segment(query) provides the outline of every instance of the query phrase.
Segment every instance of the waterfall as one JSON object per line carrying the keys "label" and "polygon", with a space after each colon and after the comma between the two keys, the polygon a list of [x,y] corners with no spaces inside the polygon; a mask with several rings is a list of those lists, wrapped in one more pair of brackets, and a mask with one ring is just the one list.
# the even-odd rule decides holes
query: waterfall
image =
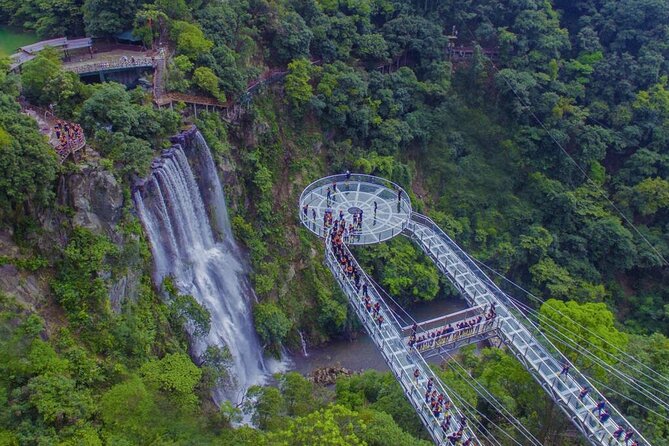
{"label": "waterfall", "polygon": [[309,356],[307,350],[307,344],[302,332],[298,330],[299,335],[301,343],[303,354],[305,358]]}
{"label": "waterfall", "polygon": [[[264,382],[266,371],[261,349],[252,321],[251,304],[254,294],[249,282],[245,263],[232,234],[223,192],[210,151],[199,132],[182,135],[181,144],[176,144],[153,163],[151,175],[133,193],[138,213],[148,235],[154,260],[154,280],[159,285],[167,275],[173,276],[177,287],[182,294],[190,294],[211,313],[211,329],[207,336],[193,339],[191,348],[194,357],[201,357],[208,346],[227,346],[233,358],[231,370],[235,382],[216,391],[214,397],[217,402],[227,399],[237,402],[250,385]],[[197,174],[197,179],[189,162],[189,158]],[[190,155],[187,159],[185,148]]]}

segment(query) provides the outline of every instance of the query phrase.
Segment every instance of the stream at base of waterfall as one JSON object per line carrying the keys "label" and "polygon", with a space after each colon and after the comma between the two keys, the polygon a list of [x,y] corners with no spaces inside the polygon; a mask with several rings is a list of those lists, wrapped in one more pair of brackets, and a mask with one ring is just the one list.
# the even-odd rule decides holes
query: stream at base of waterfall
{"label": "stream at base of waterfall", "polygon": [[[328,367],[342,367],[356,372],[368,369],[372,369],[380,371],[389,371],[388,367],[380,352],[370,337],[363,331],[356,339],[350,340],[345,339],[335,340],[319,347],[308,347],[308,354],[306,358],[303,352],[295,351],[291,357],[291,368],[305,375],[310,373],[317,369]],[[450,297],[427,302],[419,303],[407,308],[407,312],[416,320],[421,321],[462,310],[468,306],[464,300],[456,297]],[[435,363],[441,361],[436,358],[429,361]],[[404,319],[408,319],[405,314],[399,313]]]}

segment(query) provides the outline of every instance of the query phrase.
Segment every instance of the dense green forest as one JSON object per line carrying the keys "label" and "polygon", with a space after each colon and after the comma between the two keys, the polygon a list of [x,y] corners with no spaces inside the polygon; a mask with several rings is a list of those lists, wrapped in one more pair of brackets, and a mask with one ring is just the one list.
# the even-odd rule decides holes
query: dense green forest
{"label": "dense green forest", "polygon": [[[244,108],[232,122],[215,113],[192,114],[186,107],[154,109],[149,92],[112,83],[89,85],[63,68],[59,53],[46,50],[13,74],[6,59],[0,63],[0,265],[18,271],[19,285],[37,283],[38,296],[30,300],[8,288],[0,294],[0,445],[252,444],[395,445],[427,444],[428,438],[391,375],[370,372],[338,379],[335,388],[318,387],[295,372],[279,376],[275,386],[253,387],[245,406],[213,405],[211,391],[226,373],[225,351],[210,351],[202,364],[191,361],[185,320],[208,332],[208,313],[189,296],[181,296],[167,284],[151,283],[151,252],[130,198],[133,181],[148,174],[151,162],[183,126],[196,123],[229,176],[226,185],[235,234],[248,247],[254,288],[261,301],[254,308],[255,326],[270,356],[299,344],[299,329],[313,345],[350,336],[361,328],[322,262],[322,245],[297,224],[295,204],[303,187],[319,177],[348,169],[390,178],[409,191],[414,208],[428,215],[479,260],[548,302],[541,305],[504,281],[499,285],[542,314],[542,322],[577,323],[572,331],[600,346],[600,361],[623,370],[629,365],[612,355],[624,352],[669,381],[669,20],[669,0],[277,0],[58,0],[0,0],[0,23],[32,31],[42,38],[89,36],[102,40],[131,28],[148,48],[162,46],[170,53],[165,84],[169,91],[203,95]],[[545,445],[586,444],[521,365],[503,350],[461,351],[458,361]],[[410,241],[399,239],[356,253],[383,286],[405,305],[454,297],[455,291]],[[64,180],[89,170],[108,174],[122,204],[118,215],[98,231],[80,227],[61,191]],[[555,344],[590,375],[643,403],[645,408],[617,395],[609,395],[654,445],[669,445],[669,411],[626,385],[557,337]],[[19,97],[82,125],[99,159],[61,165],[32,118],[21,113]],[[438,370],[471,403],[512,437],[519,435],[499,412],[479,399],[453,363]],[[139,285],[135,297],[111,305],[112,284],[132,273]],[[285,77],[248,94],[247,86],[269,69],[287,70]],[[449,42],[474,49],[471,58],[449,57]],[[246,412],[256,428],[236,426]],[[500,434],[501,444],[515,444]]]}

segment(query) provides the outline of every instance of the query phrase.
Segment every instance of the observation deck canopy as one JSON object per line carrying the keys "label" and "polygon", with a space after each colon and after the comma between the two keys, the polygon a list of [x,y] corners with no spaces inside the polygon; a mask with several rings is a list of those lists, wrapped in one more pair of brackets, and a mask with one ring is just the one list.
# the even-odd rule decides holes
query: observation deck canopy
{"label": "observation deck canopy", "polygon": [[347,230],[354,221],[362,216],[362,223],[349,233],[346,243],[350,245],[363,245],[381,242],[399,235],[406,228],[412,213],[411,203],[408,196],[404,190],[396,184],[385,179],[363,174],[340,174],[319,179],[307,186],[300,197],[300,220],[310,231],[322,238],[327,235],[327,228],[331,227],[334,221],[340,221],[340,214],[345,221]]}

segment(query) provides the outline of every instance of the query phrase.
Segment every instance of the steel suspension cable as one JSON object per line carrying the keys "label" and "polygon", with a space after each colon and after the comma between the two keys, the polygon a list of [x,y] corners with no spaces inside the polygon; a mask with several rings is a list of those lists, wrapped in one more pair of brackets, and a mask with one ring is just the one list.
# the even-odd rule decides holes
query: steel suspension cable
{"label": "steel suspension cable", "polygon": [[669,418],[666,414],[662,414],[646,406],[642,403],[635,400],[628,396],[621,393],[615,389],[602,382],[596,379],[592,378],[591,379],[600,386],[612,392],[636,405],[661,418],[664,420],[669,422]]}
{"label": "steel suspension cable", "polygon": [[[499,412],[502,412],[502,416],[512,425],[517,428],[522,435],[531,443],[539,446],[543,446],[539,441],[505,406],[480,383],[473,377],[469,373],[460,363],[459,361],[448,352],[446,352],[447,356],[463,371],[461,372],[454,368],[455,372],[473,389],[489,403]],[[445,361],[447,360],[440,352],[439,356]],[[472,382],[476,384],[475,386]]]}
{"label": "steel suspension cable", "polygon": [[[372,278],[368,276],[368,277],[373,283],[378,291],[386,297],[390,299],[393,303],[405,313],[407,317],[409,317],[413,323],[417,323],[418,321],[409,313],[389,294]],[[530,437],[530,438],[519,428],[516,425],[513,421],[510,421],[505,415],[505,419],[510,422],[510,424],[520,431],[523,436],[534,444],[541,446],[541,443],[528,431],[524,427],[520,421],[516,419],[513,415],[509,413],[509,414],[521,428],[526,430]],[[505,410],[507,409],[500,405],[502,404],[497,401],[497,405],[498,404]],[[442,354],[440,355],[443,361],[445,359]],[[488,393],[493,399],[494,397],[493,395],[488,392]],[[482,396],[487,400],[487,398],[477,391]],[[495,404],[491,403],[492,406],[495,407]],[[501,430],[507,434],[503,429],[499,428]],[[452,392],[450,393],[454,393],[451,388],[450,390]],[[492,421],[487,418],[488,417],[485,418],[489,420],[490,421]],[[487,393],[487,389],[484,388],[486,391]]]}
{"label": "steel suspension cable", "polygon": [[[547,316],[519,301],[512,297],[507,295],[508,298],[512,300],[518,305],[524,308],[537,319],[541,327],[547,328],[553,331],[557,337],[565,341],[569,341],[570,345],[576,345],[579,351],[597,360],[604,362],[606,368],[609,368],[619,375],[623,375],[625,380],[627,380],[631,383],[636,384],[644,388],[648,387],[651,391],[660,393],[665,396],[669,397],[667,393],[650,385],[644,381],[638,380],[615,367],[607,363],[589,350],[580,344],[580,342],[585,342],[605,353],[609,353],[601,347],[591,342],[583,336],[576,335],[580,340],[575,339],[564,333],[571,330],[558,322],[552,320]],[[663,401],[661,404],[665,405],[669,404]]]}
{"label": "steel suspension cable", "polygon": [[[641,374],[657,384],[669,389],[669,378],[656,371],[616,345],[611,343],[607,340],[561,311],[555,308],[550,309],[557,313],[581,329],[585,330],[594,337],[616,350],[630,360],[638,364],[649,372],[658,376],[667,383],[662,383],[658,378],[654,378],[642,370],[635,368],[628,364],[627,366]],[[486,269],[521,291],[533,300],[542,305],[545,301],[532,293],[486,264],[472,257],[471,257],[474,262]],[[619,362],[624,363],[622,359],[610,352],[607,353],[619,361]],[[508,294],[504,293],[507,297],[512,298]]]}
{"label": "steel suspension cable", "polygon": [[[665,408],[669,409],[669,404],[651,392],[659,390],[652,388],[648,388],[649,384],[639,381],[637,381],[632,377],[626,374],[614,366],[607,363],[597,356],[582,346],[577,341],[563,333],[560,328],[551,324],[547,319],[541,327],[551,330],[557,341],[563,343],[567,347],[581,355],[586,356],[606,370],[631,387],[657,404]],[[527,311],[537,311],[530,308]],[[589,373],[588,377],[593,377]]]}
{"label": "steel suspension cable", "polygon": [[[404,312],[409,319],[414,323],[418,322],[413,316],[404,309],[402,305],[399,304],[390,294],[386,292],[384,288],[379,285],[373,278],[368,275],[367,274],[368,279],[372,282],[376,289],[385,297],[391,300],[394,304],[396,306],[403,312]],[[509,434],[500,427],[494,424],[495,423],[480,412],[477,409],[477,412],[483,416],[490,422],[494,425],[506,435],[510,437],[511,439],[515,441]],[[444,384],[447,388],[451,394],[458,395],[457,398],[461,399],[464,403],[470,406],[470,405],[451,388],[445,384]],[[541,443],[528,431],[527,431],[530,436],[534,439],[535,444],[537,444],[541,446]],[[511,415],[512,418],[524,429],[525,429],[521,422]],[[518,428],[514,423],[510,421],[511,425],[517,428],[518,430]],[[521,434],[527,438],[527,437],[521,430]],[[441,355],[440,355],[442,359],[446,359]],[[462,404],[458,403],[459,406],[462,406]],[[453,396],[454,399],[456,399],[456,396]],[[529,437],[528,440],[532,441]],[[505,416],[505,419],[509,420]],[[491,403],[493,406],[494,408],[494,404]],[[498,402],[498,404],[500,404],[501,405],[502,404]],[[417,353],[415,354],[419,354],[421,353]]]}
{"label": "steel suspension cable", "polygon": [[[666,402],[652,393],[658,389],[647,389],[648,383],[638,382],[633,378],[609,364],[583,347],[576,341],[563,333],[560,329],[549,323],[545,328],[552,330],[557,341],[561,342],[574,351],[588,357],[603,368],[610,372],[633,389],[645,396],[655,403],[665,408],[669,409]],[[537,311],[528,307],[528,311]],[[525,305],[521,302],[517,303],[521,305]]]}
{"label": "steel suspension cable", "polygon": [[524,446],[500,426],[480,411],[463,397],[456,393],[451,388],[447,386],[448,390],[455,395],[454,398],[459,400],[457,403],[459,407],[468,407],[470,413],[477,414],[484,419],[507,437],[514,443],[519,446]]}

